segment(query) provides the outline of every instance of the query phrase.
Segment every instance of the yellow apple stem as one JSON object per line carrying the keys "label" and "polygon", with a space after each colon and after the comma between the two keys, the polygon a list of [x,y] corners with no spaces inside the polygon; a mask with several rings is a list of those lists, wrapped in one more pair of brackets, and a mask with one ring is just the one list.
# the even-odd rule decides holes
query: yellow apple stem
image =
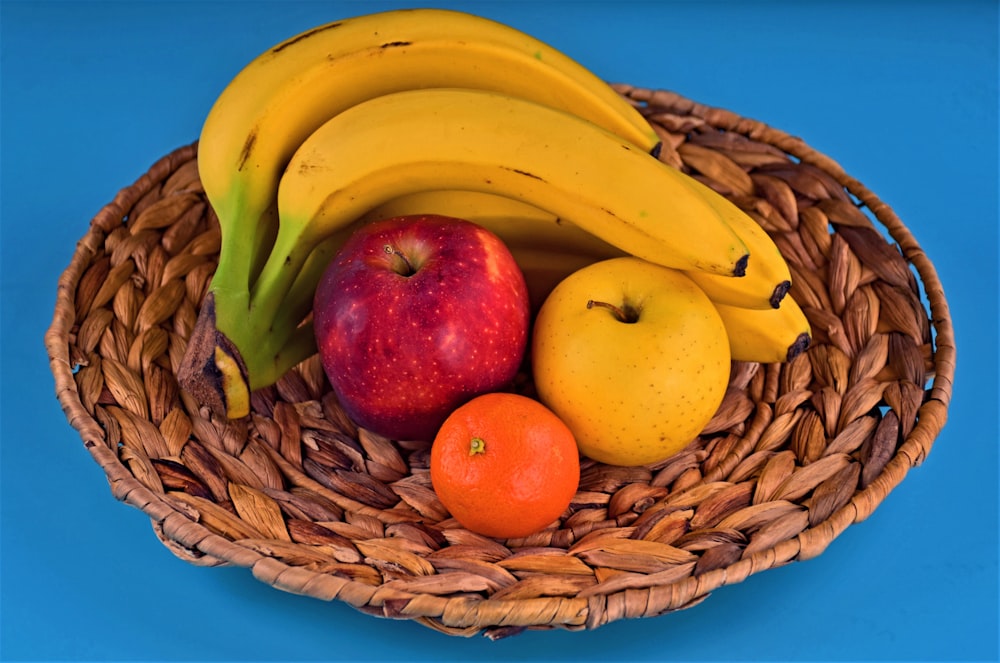
{"label": "yellow apple stem", "polygon": [[586,307],[591,310],[594,306],[610,309],[617,320],[624,323],[634,323],[638,321],[639,313],[635,308],[626,303],[623,308],[610,303],[601,301],[588,300]]}

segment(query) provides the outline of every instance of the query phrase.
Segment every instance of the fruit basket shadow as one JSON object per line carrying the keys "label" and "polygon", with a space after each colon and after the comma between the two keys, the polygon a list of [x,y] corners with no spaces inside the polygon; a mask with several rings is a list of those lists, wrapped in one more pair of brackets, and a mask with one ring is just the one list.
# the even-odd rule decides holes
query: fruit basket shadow
{"label": "fruit basket shadow", "polygon": [[776,128],[663,91],[617,86],[646,115],[663,140],[661,159],[688,172],[724,195],[757,220],[779,246],[793,274],[792,294],[809,318],[814,337],[809,351],[782,364],[735,363],[723,405],[696,441],[658,465],[624,468],[583,461],[579,490],[559,522],[527,538],[503,541],[472,534],[452,521],[429,486],[427,445],[398,443],[359,429],[339,408],[315,356],[253,396],[251,416],[231,421],[210,415],[177,386],[176,371],[218,260],[220,229],[198,180],[195,144],[173,151],[115,197],[94,219],[59,281],[55,314],[45,340],[58,398],[70,423],[108,478],[113,497],[146,513],[163,545],[192,565],[239,565],[270,586],[324,600],[339,600],[375,616],[413,620],[451,635],[509,636],[530,628],[592,629],[622,618],[650,617],[693,606],[716,589],[769,569],[818,555],[849,526],[867,518],[909,471],[925,459],[944,423],[951,395],[956,352],[948,306],[932,263],[892,210],[830,159]]}

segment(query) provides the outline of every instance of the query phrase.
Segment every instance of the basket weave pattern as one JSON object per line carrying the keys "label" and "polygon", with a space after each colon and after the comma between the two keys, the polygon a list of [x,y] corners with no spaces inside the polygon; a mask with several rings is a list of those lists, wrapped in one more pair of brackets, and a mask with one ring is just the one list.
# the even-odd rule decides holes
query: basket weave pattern
{"label": "basket weave pattern", "polygon": [[647,114],[665,141],[661,159],[700,178],[754,216],[775,240],[793,269],[793,295],[809,316],[815,338],[809,352],[784,365],[734,364],[730,387],[719,411],[699,438],[681,453],[656,466],[620,469],[584,460],[579,491],[560,523],[523,540],[497,541],[468,533],[451,520],[430,489],[427,444],[400,444],[357,429],[339,407],[315,357],[253,397],[253,413],[241,421],[219,421],[178,389],[175,374],[216,263],[220,241],[218,224],[198,182],[195,144],[168,154],[98,213],[59,281],[55,315],[45,340],[58,396],[67,418],[109,480],[113,497],[146,512],[165,547],[192,564],[247,566],[262,583],[325,600],[339,600],[378,616],[414,620],[449,634],[503,637],[531,628],[591,629],[618,619],[653,616],[694,605],[718,588],[771,568],[818,555],[848,526],[867,517],[929,450],[945,421],[951,394],[955,353],[949,310],[932,264],[894,212],[828,158],[779,130],[666,92],[619,86]]}

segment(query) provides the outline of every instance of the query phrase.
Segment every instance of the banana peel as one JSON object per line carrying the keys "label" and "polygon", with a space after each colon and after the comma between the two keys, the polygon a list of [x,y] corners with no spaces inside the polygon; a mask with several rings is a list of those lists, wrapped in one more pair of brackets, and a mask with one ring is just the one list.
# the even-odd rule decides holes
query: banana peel
{"label": "banana peel", "polygon": [[180,387],[191,394],[200,404],[216,414],[232,419],[241,418],[248,415],[250,410],[250,388],[247,367],[238,348],[216,325],[216,307],[213,293],[209,292],[205,297],[178,371],[178,380]]}

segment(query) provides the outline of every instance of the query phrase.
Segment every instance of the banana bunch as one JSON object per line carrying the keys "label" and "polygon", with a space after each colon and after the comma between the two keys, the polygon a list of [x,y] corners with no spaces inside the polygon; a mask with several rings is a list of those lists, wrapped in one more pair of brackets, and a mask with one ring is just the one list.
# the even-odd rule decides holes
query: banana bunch
{"label": "banana bunch", "polygon": [[248,414],[251,391],[275,383],[287,370],[315,352],[310,310],[315,286],[333,255],[356,228],[377,218],[413,213],[445,214],[480,222],[507,242],[533,284],[536,304],[570,266],[628,254],[688,272],[716,302],[734,309],[734,326],[752,318],[762,334],[743,336],[755,347],[785,340],[767,336],[768,321],[741,311],[788,312],[789,271],[775,246],[755,222],[721,195],[657,159],[660,138],[640,112],[598,77],[562,53],[509,26],[458,11],[415,8],[371,14],[319,26],[276,45],[253,60],[224,88],[205,121],[199,142],[198,171],[223,233],[219,261],[179,370],[181,385],[203,404],[232,418]]}

